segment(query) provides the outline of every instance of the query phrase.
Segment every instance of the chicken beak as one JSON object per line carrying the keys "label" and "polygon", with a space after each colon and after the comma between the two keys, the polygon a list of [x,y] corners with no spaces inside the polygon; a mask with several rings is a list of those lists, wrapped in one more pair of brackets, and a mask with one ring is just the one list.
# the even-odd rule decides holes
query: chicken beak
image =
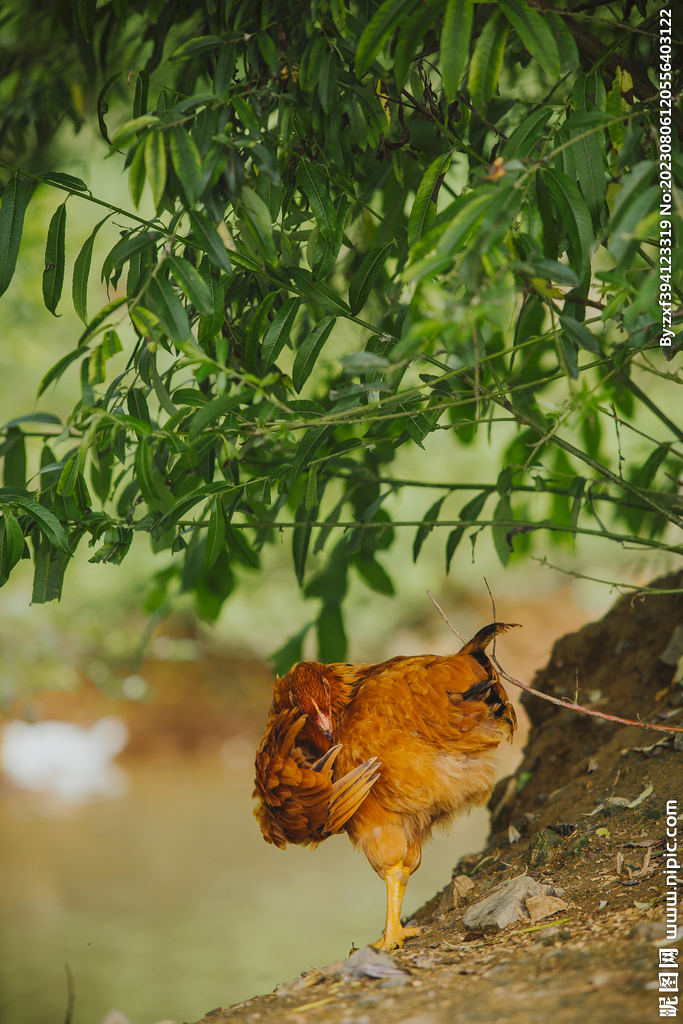
{"label": "chicken beak", "polygon": [[331,741],[333,740],[333,735],[330,717],[319,711],[317,717],[317,724],[320,730],[327,739]]}

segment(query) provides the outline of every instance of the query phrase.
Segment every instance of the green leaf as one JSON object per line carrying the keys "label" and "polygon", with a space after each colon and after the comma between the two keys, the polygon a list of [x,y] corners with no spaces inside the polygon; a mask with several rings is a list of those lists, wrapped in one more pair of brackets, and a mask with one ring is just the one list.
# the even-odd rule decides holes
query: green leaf
{"label": "green leaf", "polygon": [[145,154],[146,144],[146,140],[142,139],[136,149],[130,165],[129,180],[129,189],[132,201],[137,209],[139,206],[146,179]]}
{"label": "green leaf", "polygon": [[296,519],[297,524],[293,530],[292,547],[295,574],[300,587],[303,586],[306,563],[312,528],[307,522],[308,514],[304,503],[297,508]]}
{"label": "green leaf", "polygon": [[262,369],[264,374],[275,361],[289,339],[292,328],[301,302],[298,296],[285,301],[267,330],[261,347],[261,359]]}
{"label": "green leaf", "polygon": [[448,102],[455,100],[460,82],[468,62],[470,42],[472,32],[474,9],[474,0],[448,0],[444,17],[440,43],[440,65],[444,90]]}
{"label": "green leaf", "polygon": [[155,207],[158,213],[162,203],[167,177],[167,161],[164,134],[160,131],[153,131],[148,134],[145,144],[144,158],[146,174],[151,186]]}
{"label": "green leaf", "polygon": [[190,216],[195,236],[213,264],[227,273],[232,274],[232,268],[228,252],[216,229],[204,215],[191,211]]}
{"label": "green leaf", "polygon": [[498,83],[503,64],[504,53],[509,31],[509,23],[502,13],[497,12],[492,16],[487,18],[477,42],[471,59],[468,77],[468,85],[472,103],[480,114],[485,115]]}
{"label": "green leaf", "polygon": [[569,488],[570,493],[573,497],[573,501],[571,511],[571,525],[573,530],[576,530],[580,512],[585,483],[585,478],[581,477],[576,477]]}
{"label": "green leaf", "polygon": [[51,600],[59,600],[61,597],[64,573],[68,560],[67,554],[56,552],[45,544],[40,544],[36,553],[32,595],[31,600],[32,604],[44,603]]}
{"label": "green leaf", "polygon": [[102,266],[101,281],[109,281],[115,269],[122,266],[136,255],[156,243],[161,237],[161,233],[154,231],[144,231],[125,235],[109,252]]}
{"label": "green leaf", "polygon": [[517,157],[526,158],[533,154],[536,144],[545,133],[545,127],[553,111],[551,107],[543,106],[524,119],[512,134],[503,147],[502,154],[507,160]]}
{"label": "green leaf", "polygon": [[260,139],[261,135],[259,121],[251,107],[242,97],[236,95],[231,97],[231,101],[234,107],[237,116],[249,133],[255,138]]}
{"label": "green leaf", "polygon": [[49,386],[50,384],[59,380],[66,368],[75,360],[83,355],[82,349],[75,349],[57,362],[47,373],[43,378],[39,386],[37,393],[37,397],[41,396]]}
{"label": "green leaf", "polygon": [[509,497],[505,495],[499,500],[494,513],[494,521],[503,523],[505,525],[497,525],[492,527],[492,532],[495,548],[501,562],[504,567],[508,565],[511,553],[511,547],[507,538],[509,532],[511,528],[508,524],[512,519],[512,511]]}
{"label": "green leaf", "polygon": [[349,304],[353,315],[357,315],[363,308],[370,294],[379,273],[387,259],[394,243],[390,242],[383,246],[379,246],[372,249],[367,253],[360,267],[349,284]]}
{"label": "green leaf", "polygon": [[127,398],[127,405],[130,415],[148,425],[151,423],[147,401],[143,393],[139,388],[133,387],[128,391]]}
{"label": "green leaf", "polygon": [[193,340],[186,311],[168,279],[158,276],[149,281],[146,296],[152,306],[152,310],[158,317],[163,330],[171,341],[180,344]]}
{"label": "green leaf", "polygon": [[66,554],[70,554],[68,540],[63,528],[56,516],[48,509],[40,505],[31,498],[15,492],[12,488],[0,488],[0,499],[20,508],[35,522],[54,547]]}
{"label": "green leaf", "polygon": [[412,248],[428,227],[436,212],[436,205],[432,200],[435,187],[440,176],[446,173],[450,160],[450,153],[437,158],[427,169],[418,188],[409,218],[408,229],[408,243]]}
{"label": "green leaf", "polygon": [[21,559],[23,554],[25,541],[21,528],[9,505],[4,502],[0,501],[0,511],[2,511],[4,528],[5,557],[2,569],[3,575],[8,575]]}
{"label": "green leaf", "polygon": [[56,493],[63,497],[67,497],[73,494],[78,477],[78,459],[77,455],[73,455],[68,459],[63,468],[58,481],[56,489]]}
{"label": "green leaf", "polygon": [[585,270],[589,265],[593,235],[590,214],[585,202],[576,185],[562,172],[546,168],[540,172],[541,179],[548,187],[554,198],[570,240],[569,261],[578,276],[582,278]]}
{"label": "green leaf", "polygon": [[[106,96],[110,88],[123,72],[119,71],[110,77],[105,83],[98,96],[96,106],[99,129],[104,141],[111,145],[104,118],[108,110],[108,106],[106,102]],[[83,190],[88,189],[85,184],[81,182]]]}
{"label": "green leaf", "polygon": [[353,557],[353,564],[367,585],[373,590],[381,594],[392,596],[395,592],[395,588],[391,578],[384,568],[376,559],[369,557],[361,552],[357,552]]}
{"label": "green leaf", "polygon": [[243,530],[228,524],[226,526],[226,539],[231,558],[235,559],[248,567],[259,569],[259,557],[256,551],[252,548],[247,539]]}
{"label": "green leaf", "polygon": [[560,322],[561,326],[574,343],[596,354],[600,355],[601,351],[599,343],[595,336],[581,323],[569,316],[560,316]]}
{"label": "green leaf", "polygon": [[277,291],[271,291],[261,301],[248,328],[244,350],[244,363],[248,372],[255,372],[257,368],[257,358],[258,344],[267,318],[277,295]]}
{"label": "green leaf", "polygon": [[36,175],[41,181],[61,187],[71,192],[88,191],[88,187],[85,182],[81,179],[71,175],[60,172],[45,172],[40,174]]}
{"label": "green leaf", "polygon": [[135,454],[135,475],[142,495],[146,503],[150,504],[158,500],[160,496],[153,476],[151,451],[148,438],[139,438]]}
{"label": "green leaf", "polygon": [[298,83],[300,89],[304,92],[310,92],[315,88],[323,61],[323,52],[326,46],[326,40],[324,34],[318,33],[309,39],[301,58]]}
{"label": "green leaf", "polygon": [[193,265],[187,260],[172,253],[168,259],[172,274],[179,287],[197,310],[204,315],[211,315],[214,310],[214,298],[205,280]]}
{"label": "green leaf", "polygon": [[369,68],[376,55],[388,40],[402,19],[408,15],[416,5],[416,0],[385,0],[373,16],[363,32],[356,48],[355,69],[357,78],[362,78]]}
{"label": "green leaf", "polygon": [[225,520],[221,500],[218,496],[211,500],[211,508],[205,550],[205,562],[208,569],[212,567],[225,547]]}
{"label": "green leaf", "polygon": [[137,133],[153,124],[158,124],[160,120],[158,116],[154,115],[145,115],[127,122],[115,133],[111,144],[114,149],[123,148],[135,139]]}
{"label": "green leaf", "polygon": [[3,481],[5,486],[23,488],[26,482],[26,457],[25,434],[19,427],[13,426],[8,429],[6,441],[2,446],[4,452]]}
{"label": "green leaf", "polygon": [[320,231],[329,240],[334,239],[337,229],[337,220],[335,211],[323,178],[313,167],[307,159],[303,158],[299,163],[297,174],[297,183],[308,199]]}
{"label": "green leaf", "polygon": [[17,173],[10,180],[6,186],[2,198],[2,205],[0,209],[0,297],[7,289],[13,276],[21,240],[26,203],[26,193]]}
{"label": "green leaf", "polygon": [[318,657],[325,663],[343,662],[347,655],[347,643],[341,606],[337,604],[330,604],[324,603],[316,623],[318,643]]}
{"label": "green leaf", "polygon": [[[459,515],[460,519],[465,522],[476,521],[478,518],[491,492],[489,491],[482,491],[463,506]],[[450,533],[447,541],[446,552],[446,574],[448,574],[453,556],[467,527],[463,526],[455,529]]]}
{"label": "green leaf", "polygon": [[45,259],[45,269],[43,275],[43,298],[47,309],[54,315],[58,303],[61,297],[64,277],[65,255],[66,201],[57,208],[50,222],[46,244]]}
{"label": "green leaf", "polygon": [[448,495],[448,493],[439,499],[428,509],[423,518],[423,522],[427,525],[421,525],[417,530],[413,546],[413,562],[416,562],[425,539],[433,529],[433,522],[437,520],[443,503]]}
{"label": "green leaf", "polygon": [[559,47],[552,28],[543,15],[524,0],[497,0],[499,6],[518,35],[522,43],[531,55],[552,78],[559,79],[563,74]]}
{"label": "green leaf", "polygon": [[336,429],[334,425],[325,425],[327,426],[311,427],[305,431],[292,461],[292,474],[295,479],[300,472],[306,468],[314,455],[326,439],[332,435]]}
{"label": "green leaf", "polygon": [[292,379],[295,389],[299,394],[310,375],[319,356],[336,322],[336,317],[329,315],[318,322],[301,345],[296,354],[292,371]]}
{"label": "green leaf", "polygon": [[571,116],[567,119],[566,127],[573,142],[572,149],[579,184],[587,205],[594,219],[599,217],[605,202],[606,190],[606,179],[601,149],[596,133],[586,134],[588,129],[576,127],[576,118]]}
{"label": "green leaf", "polygon": [[202,191],[202,168],[200,155],[196,145],[186,131],[178,127],[174,127],[170,133],[170,146],[172,163],[175,171],[183,187],[188,202],[192,207],[198,200]]}
{"label": "green leaf", "polygon": [[189,428],[189,439],[194,439],[208,426],[221,416],[236,408],[242,399],[239,395],[222,395],[201,406],[194,415]]}
{"label": "green leaf", "polygon": [[76,259],[73,272],[72,291],[73,304],[76,313],[83,323],[87,325],[87,290],[93,250],[95,239],[100,228],[111,215],[109,214],[96,225],[88,238],[83,245]]}

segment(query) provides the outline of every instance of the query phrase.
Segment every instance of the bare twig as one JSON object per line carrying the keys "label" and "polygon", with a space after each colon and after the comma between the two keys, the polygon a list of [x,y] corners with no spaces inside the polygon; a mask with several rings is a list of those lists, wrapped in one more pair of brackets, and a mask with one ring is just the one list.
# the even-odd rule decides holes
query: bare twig
{"label": "bare twig", "polygon": [[501,666],[493,654],[491,659],[502,677],[508,682],[542,699],[567,709],[620,724],[670,733],[675,732],[679,733],[683,732],[683,727],[667,726],[644,722],[640,720],[631,720],[589,709],[567,699],[558,699],[535,689],[510,676]]}
{"label": "bare twig", "polygon": [[463,645],[466,645],[467,641],[465,637],[453,626],[429,589],[426,592],[434,605],[452,632],[456,635]]}
{"label": "bare twig", "polygon": [[[556,698],[535,689],[509,675],[502,667],[496,658],[494,638],[491,660],[503,679],[527,692],[561,707],[584,714],[620,724],[670,733],[683,733],[683,727],[667,726],[644,722],[640,720],[631,720],[590,709],[579,705],[576,700],[572,701],[567,698],[562,699]],[[454,628],[428,589],[427,593],[449,627],[465,644],[466,642],[459,632]],[[493,620],[496,621],[495,601],[488,583],[484,577],[485,583],[491,599],[493,610]]]}

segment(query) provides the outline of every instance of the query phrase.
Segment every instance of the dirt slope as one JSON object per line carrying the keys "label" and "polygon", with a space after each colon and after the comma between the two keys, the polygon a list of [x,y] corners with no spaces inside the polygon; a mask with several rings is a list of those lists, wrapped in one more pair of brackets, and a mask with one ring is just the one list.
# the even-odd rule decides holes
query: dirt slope
{"label": "dirt slope", "polygon": [[[424,932],[394,956],[394,963],[408,969],[403,977],[348,979],[336,972],[303,975],[272,993],[206,1015],[201,1023],[290,1021],[294,1024],[374,1024],[378,1022],[413,1024],[558,1024],[641,1024],[658,1019],[658,951],[654,941],[662,937],[663,897],[662,854],[666,800],[677,799],[683,814],[683,743],[669,734],[601,722],[525,695],[532,728],[524,760],[514,777],[499,783],[491,801],[492,835],[486,850],[454,866],[454,877],[468,876],[472,886],[464,895],[453,894],[453,883],[416,914]],[[683,652],[683,594],[620,600],[605,618],[559,640],[546,667],[532,685],[555,696],[574,698],[577,676],[580,702],[629,718],[683,725],[683,689],[675,679]],[[524,874],[552,886],[566,906],[534,923],[526,916],[499,932],[465,930],[463,914],[503,882]],[[683,585],[683,573],[657,581],[662,590]]]}

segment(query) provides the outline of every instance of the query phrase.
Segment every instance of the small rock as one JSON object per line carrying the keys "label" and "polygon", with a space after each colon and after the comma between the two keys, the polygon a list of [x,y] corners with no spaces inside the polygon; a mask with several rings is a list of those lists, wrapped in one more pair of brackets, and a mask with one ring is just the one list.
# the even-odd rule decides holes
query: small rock
{"label": "small rock", "polygon": [[683,751],[683,733],[676,733],[674,739],[673,745],[673,749],[677,751]]}
{"label": "small rock", "polygon": [[553,896],[547,895],[529,896],[526,901],[526,906],[530,917],[530,921],[532,925],[543,919],[567,908],[567,904],[563,900]]}
{"label": "small rock", "polygon": [[514,844],[516,842],[521,838],[521,834],[515,826],[511,824],[508,829],[508,840],[510,844]]}
{"label": "small rock", "polygon": [[628,938],[638,941],[644,941],[653,942],[666,938],[666,922],[649,920],[644,920],[637,923],[629,933]]}
{"label": "small rock", "polygon": [[411,979],[409,975],[404,974],[401,976],[395,976],[387,977],[380,981],[378,987],[384,989],[400,988],[411,984]]}
{"label": "small rock", "polygon": [[441,898],[437,911],[437,916],[442,915],[457,908],[463,898],[470,890],[474,888],[474,884],[468,876],[464,875],[459,875],[451,881],[442,894]]}
{"label": "small rock", "polygon": [[586,859],[590,844],[589,837],[585,834],[581,835],[576,835],[572,837],[567,845],[564,856],[564,861],[581,860]]}
{"label": "small rock", "polygon": [[339,972],[342,977],[360,979],[364,977],[381,978],[406,977],[406,972],[397,966],[393,959],[384,952],[376,950],[369,945],[355,951],[342,966]]}
{"label": "small rock", "polygon": [[677,665],[679,661],[683,656],[683,625],[675,626],[668,643],[666,647],[660,656],[660,660],[669,665]]}
{"label": "small rock", "polygon": [[588,760],[586,769],[587,773],[592,773],[598,770],[600,766],[598,760],[594,757],[590,757]]}
{"label": "small rock", "polygon": [[526,919],[528,915],[525,904],[528,897],[547,895],[551,887],[537,882],[524,875],[503,883],[495,888],[488,896],[468,908],[462,919],[463,926],[469,931],[501,930],[521,919]]}
{"label": "small rock", "polygon": [[564,844],[560,836],[556,833],[546,828],[540,831],[533,837],[526,853],[525,858],[530,867],[536,867],[542,865],[556,856],[564,849]]}

